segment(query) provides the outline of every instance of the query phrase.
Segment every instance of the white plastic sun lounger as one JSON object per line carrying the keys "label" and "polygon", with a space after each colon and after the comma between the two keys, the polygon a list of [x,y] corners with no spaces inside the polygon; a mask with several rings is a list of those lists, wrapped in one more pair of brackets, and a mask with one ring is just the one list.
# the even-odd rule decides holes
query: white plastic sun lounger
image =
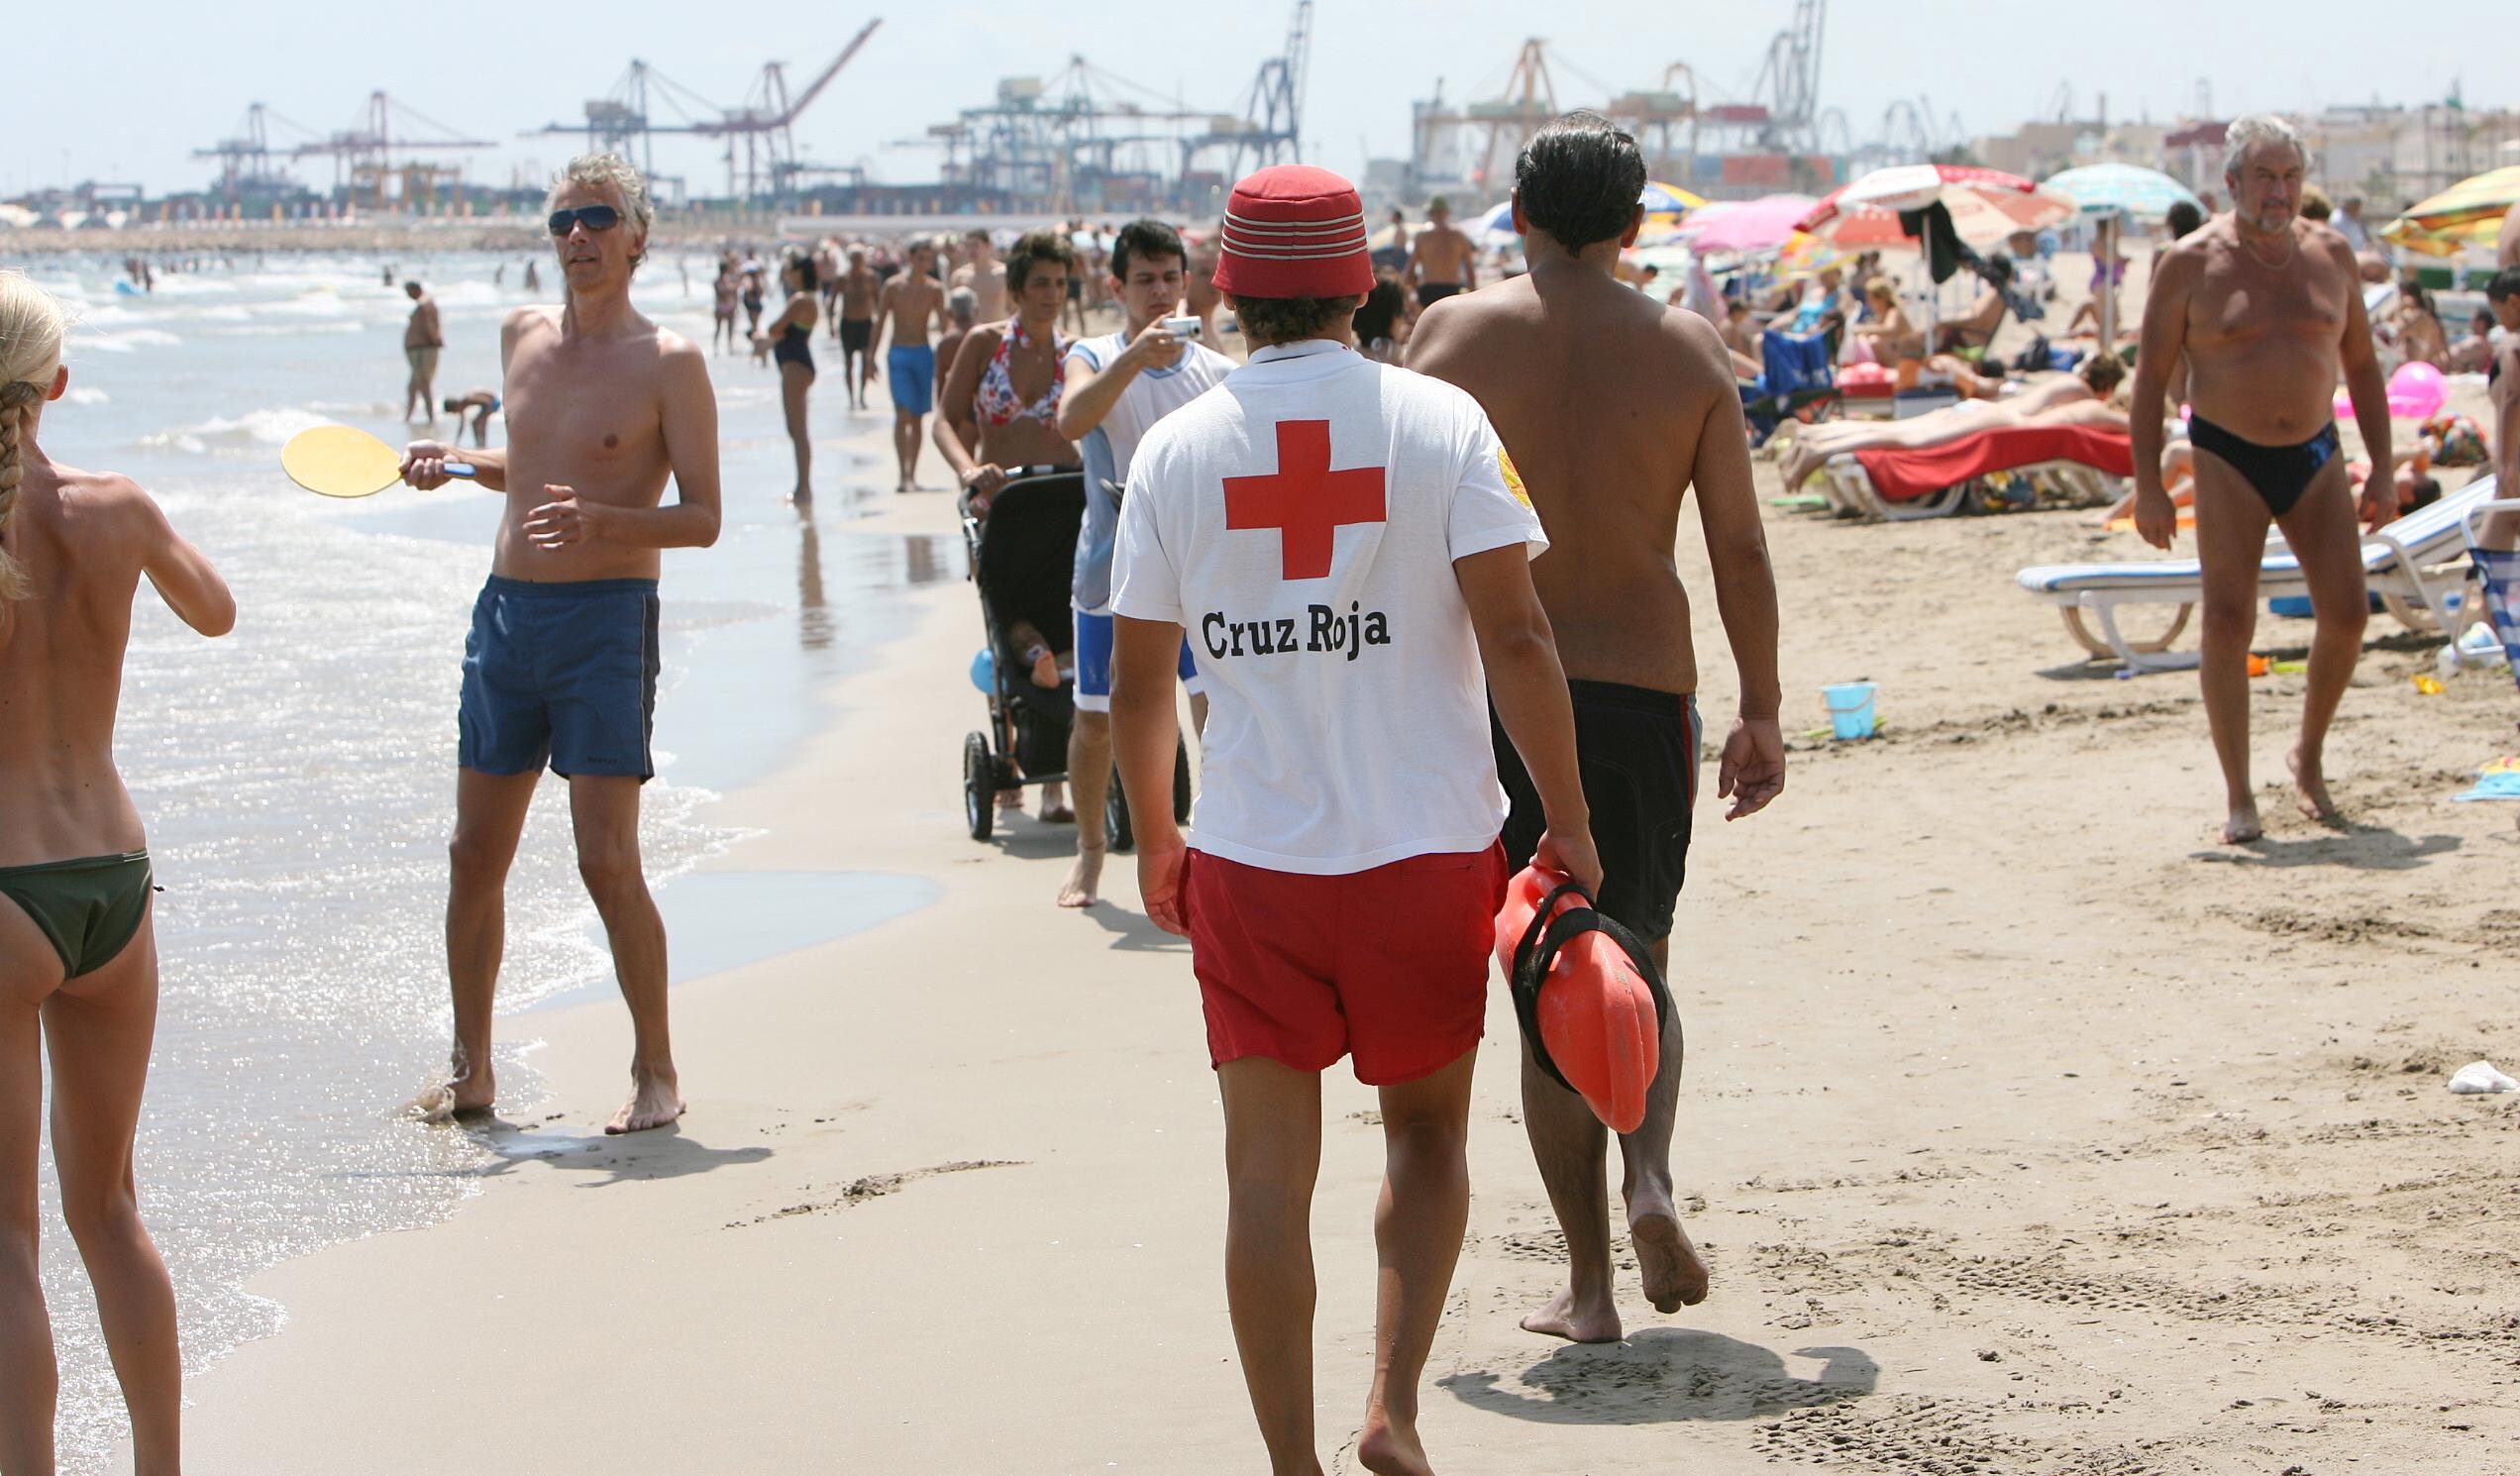
{"label": "white plastic sun lounger", "polygon": [[[2115,658],[2136,671],[2163,671],[2195,666],[2196,654],[2168,652],[2202,595],[2200,564],[2192,559],[2152,562],[2043,566],[2021,570],[2016,580],[2023,589],[2059,606],[2069,633],[2095,658]],[[2365,580],[2391,615],[2411,630],[2447,630],[2462,573],[2435,573],[2432,568],[2465,558],[2465,524],[2469,510],[2494,498],[2494,478],[2487,475],[2364,537],[2362,552]],[[2271,545],[2259,575],[2259,597],[2303,594],[2307,588],[2294,556]],[[2167,630],[2155,639],[2132,640],[2118,625],[2118,609],[2132,604],[2172,604],[2178,607]]]}

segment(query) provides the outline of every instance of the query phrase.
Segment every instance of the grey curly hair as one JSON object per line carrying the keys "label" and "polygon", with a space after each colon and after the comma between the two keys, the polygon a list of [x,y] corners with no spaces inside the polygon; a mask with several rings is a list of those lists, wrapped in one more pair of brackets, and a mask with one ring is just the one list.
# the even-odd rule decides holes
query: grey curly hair
{"label": "grey curly hair", "polygon": [[2229,125],[2224,142],[2224,167],[2227,181],[2237,181],[2250,154],[2258,148],[2269,145],[2292,148],[2307,168],[2311,154],[2301,133],[2283,118],[2269,114],[2244,115]]}
{"label": "grey curly hair", "polygon": [[554,177],[546,198],[546,210],[554,208],[561,193],[575,184],[611,190],[618,198],[626,223],[635,229],[643,248],[631,257],[634,267],[645,258],[644,244],[655,220],[655,210],[646,181],[634,165],[617,153],[603,152],[578,156],[570,160]]}

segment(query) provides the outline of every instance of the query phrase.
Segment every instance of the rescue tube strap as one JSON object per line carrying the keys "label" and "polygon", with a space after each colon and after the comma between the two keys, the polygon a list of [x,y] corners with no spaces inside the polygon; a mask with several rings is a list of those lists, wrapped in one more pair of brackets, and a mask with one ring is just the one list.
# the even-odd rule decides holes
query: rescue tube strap
{"label": "rescue tube strap", "polygon": [[[1509,985],[1523,1035],[1535,1061],[1548,1078],[1569,1092],[1576,1091],[1555,1064],[1540,1033],[1537,1015],[1539,993],[1561,949],[1583,933],[1601,931],[1618,944],[1647,985],[1656,1008],[1657,1038],[1669,1032],[1671,1003],[1666,984],[1654,962],[1649,948],[1626,926],[1598,910],[1590,894],[1571,880],[1554,887],[1538,904],[1516,949]],[[1551,909],[1570,894],[1583,903],[1551,918]]]}

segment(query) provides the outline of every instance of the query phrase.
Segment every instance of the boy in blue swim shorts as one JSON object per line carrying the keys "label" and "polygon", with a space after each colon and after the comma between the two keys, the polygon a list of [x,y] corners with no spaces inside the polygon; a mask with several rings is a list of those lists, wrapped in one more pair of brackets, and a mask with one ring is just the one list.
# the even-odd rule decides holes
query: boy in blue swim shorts
{"label": "boy in blue swim shorts", "polygon": [[[1125,316],[1121,332],[1076,342],[1064,363],[1065,386],[1057,429],[1079,444],[1086,474],[1086,513],[1080,529],[1072,585],[1077,654],[1076,720],[1070,732],[1069,772],[1077,814],[1079,855],[1056,899],[1062,907],[1084,907],[1096,902],[1104,855],[1103,827],[1094,820],[1103,809],[1111,768],[1110,690],[1113,618],[1109,607],[1112,555],[1123,488],[1138,441],[1164,416],[1198,398],[1234,370],[1235,362],[1166,325],[1179,311],[1185,290],[1186,249],[1176,230],[1162,222],[1144,218],[1121,229],[1111,247],[1109,285]],[[1205,727],[1204,686],[1185,639],[1177,673],[1192,696],[1194,719]]]}
{"label": "boy in blue swim shorts", "polygon": [[876,336],[879,345],[888,331],[892,341],[886,357],[890,391],[895,411],[893,440],[899,472],[898,491],[913,491],[925,416],[934,409],[937,364],[929,334],[931,323],[939,336],[951,331],[945,286],[936,274],[934,243],[918,239],[908,248],[906,267],[886,281],[878,300]]}

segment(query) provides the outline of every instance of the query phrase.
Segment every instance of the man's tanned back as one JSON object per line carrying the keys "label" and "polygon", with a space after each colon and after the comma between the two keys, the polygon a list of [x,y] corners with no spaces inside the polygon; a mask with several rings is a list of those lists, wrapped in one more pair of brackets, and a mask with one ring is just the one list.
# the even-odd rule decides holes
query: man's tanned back
{"label": "man's tanned back", "polygon": [[[1674,566],[1679,514],[1692,480],[1729,471],[1746,483],[1749,474],[1730,359],[1714,328],[1697,315],[1669,308],[1602,273],[1539,282],[1526,274],[1436,305],[1418,322],[1408,367],[1459,384],[1481,402],[1504,442],[1552,541],[1532,571],[1570,678],[1620,683],[1685,694],[1698,688],[1688,598]],[[1736,434],[1706,435],[1720,415]]]}

